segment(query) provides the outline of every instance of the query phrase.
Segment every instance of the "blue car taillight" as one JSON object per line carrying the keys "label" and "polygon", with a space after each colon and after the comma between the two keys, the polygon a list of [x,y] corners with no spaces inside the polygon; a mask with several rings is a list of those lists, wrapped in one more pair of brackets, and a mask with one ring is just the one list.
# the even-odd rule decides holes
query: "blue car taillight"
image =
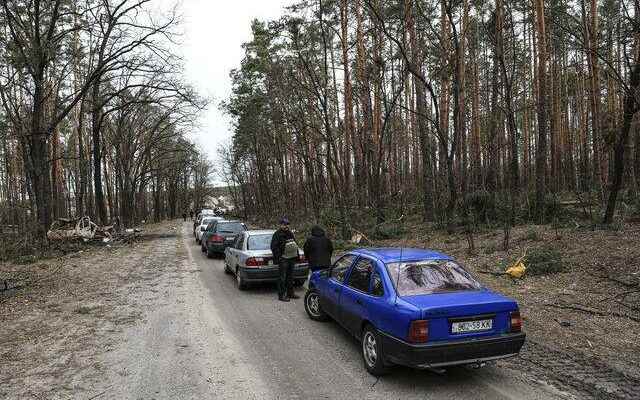
{"label": "blue car taillight", "polygon": [[408,337],[408,341],[412,343],[423,343],[428,341],[428,320],[415,320],[410,323]]}
{"label": "blue car taillight", "polygon": [[510,313],[510,332],[514,333],[518,333],[522,331],[522,319],[519,311],[514,311]]}

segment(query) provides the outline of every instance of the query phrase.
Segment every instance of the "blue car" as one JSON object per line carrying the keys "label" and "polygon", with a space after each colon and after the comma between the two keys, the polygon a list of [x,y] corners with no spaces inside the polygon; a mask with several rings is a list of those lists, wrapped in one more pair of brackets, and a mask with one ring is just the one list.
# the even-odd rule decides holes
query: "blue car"
{"label": "blue car", "polygon": [[385,248],[354,250],[339,258],[330,269],[313,272],[309,282],[309,288],[305,296],[305,310],[310,318],[317,321],[336,320],[362,343],[362,353],[366,369],[375,376],[384,375],[393,364],[422,369],[436,369],[463,364],[482,365],[486,362],[518,355],[526,337],[522,330],[522,321],[516,301],[487,289],[451,257],[434,251],[418,249]]}

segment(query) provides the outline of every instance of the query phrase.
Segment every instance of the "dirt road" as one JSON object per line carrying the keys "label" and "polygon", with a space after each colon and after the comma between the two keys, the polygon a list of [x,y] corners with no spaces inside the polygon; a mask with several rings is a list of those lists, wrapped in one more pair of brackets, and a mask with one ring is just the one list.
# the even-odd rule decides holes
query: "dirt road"
{"label": "dirt road", "polygon": [[[236,289],[234,277],[224,274],[222,260],[211,260],[202,255],[190,235],[190,223],[173,225],[173,234],[156,235],[131,251],[117,251],[104,258],[92,273],[104,275],[83,284],[96,289],[69,300],[61,300],[66,292],[57,292],[28,312],[8,313],[5,321],[11,328],[0,333],[0,398],[95,399],[403,399],[543,399],[566,398],[570,396],[511,369],[512,363],[502,363],[479,370],[458,370],[443,375],[401,368],[378,380],[367,374],[363,367],[358,344],[335,323],[316,323],[306,317],[301,299],[286,303],[277,302],[274,286],[255,287],[243,293]],[[17,304],[13,298],[2,305],[11,311]],[[54,309],[55,319],[41,310]]]}

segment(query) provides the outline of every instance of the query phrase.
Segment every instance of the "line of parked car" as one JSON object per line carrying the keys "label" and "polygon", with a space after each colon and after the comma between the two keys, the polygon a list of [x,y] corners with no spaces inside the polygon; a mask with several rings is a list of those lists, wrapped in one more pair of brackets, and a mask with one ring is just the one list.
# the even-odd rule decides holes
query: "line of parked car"
{"label": "line of parked car", "polygon": [[[445,254],[429,250],[417,249],[386,248],[382,249],[361,249],[350,251],[338,258],[330,268],[313,272],[304,300],[305,312],[314,321],[335,320],[360,341],[364,366],[373,375],[378,376],[387,372],[392,365],[401,365],[422,369],[439,369],[462,365],[481,366],[490,361],[517,356],[525,341],[521,318],[517,302],[485,287],[451,257]],[[194,237],[208,257],[224,253],[226,272],[235,275],[239,289],[244,290],[250,282],[277,281],[279,268],[274,264],[270,246],[274,230],[250,230],[241,222],[204,213],[194,225]],[[302,253],[295,268],[295,279],[299,285],[308,275],[308,266]]]}
{"label": "line of parked car", "polygon": [[[272,237],[276,230],[249,230],[243,222],[236,220],[227,220],[220,216],[215,215],[211,210],[202,210],[194,225],[194,236],[202,251],[210,258],[218,256],[224,256],[225,272],[235,276],[239,290],[245,290],[252,283],[276,282],[279,277],[279,267],[275,265],[270,247]],[[306,279],[308,274],[308,264],[303,251],[300,249],[298,259],[294,267],[293,279],[295,284],[300,287]]]}

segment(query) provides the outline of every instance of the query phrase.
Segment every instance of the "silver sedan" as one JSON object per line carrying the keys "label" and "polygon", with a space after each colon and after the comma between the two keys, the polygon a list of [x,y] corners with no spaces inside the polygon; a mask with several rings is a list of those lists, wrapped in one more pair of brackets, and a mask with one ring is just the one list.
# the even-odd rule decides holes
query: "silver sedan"
{"label": "silver sedan", "polygon": [[[239,234],[236,238],[233,246],[225,248],[225,272],[235,275],[239,289],[244,291],[249,283],[258,282],[276,282],[279,278],[279,266],[274,264],[273,257],[270,247],[272,237],[275,232],[274,230],[250,230]],[[306,280],[308,272],[308,264],[301,249],[300,249],[300,255],[297,263],[295,264],[293,276],[294,282],[299,285]]]}

